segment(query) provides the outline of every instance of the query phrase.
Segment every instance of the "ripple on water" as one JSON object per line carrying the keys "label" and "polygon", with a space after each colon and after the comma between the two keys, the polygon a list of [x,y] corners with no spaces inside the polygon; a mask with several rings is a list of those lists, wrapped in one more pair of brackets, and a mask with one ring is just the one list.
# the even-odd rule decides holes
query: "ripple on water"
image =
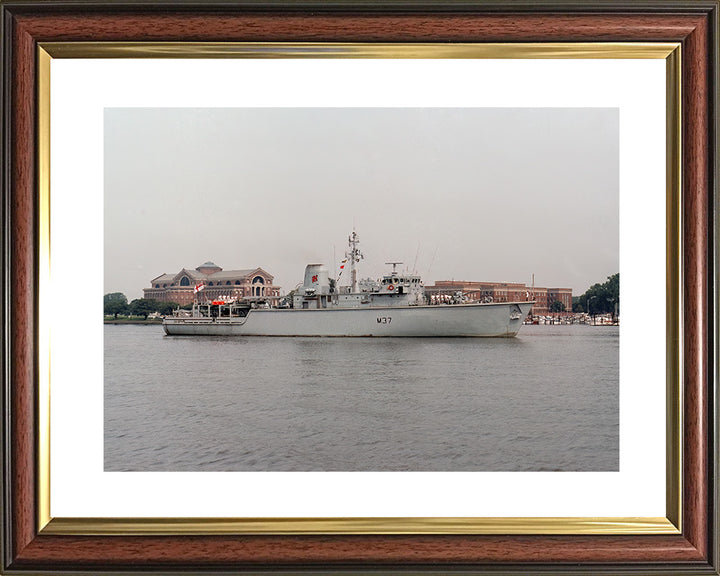
{"label": "ripple on water", "polygon": [[617,327],[557,326],[525,326],[515,339],[359,339],[166,337],[158,326],[106,325],[105,330],[105,470],[189,471],[302,470],[384,471],[397,470],[436,471],[618,470],[619,461],[619,335]]}

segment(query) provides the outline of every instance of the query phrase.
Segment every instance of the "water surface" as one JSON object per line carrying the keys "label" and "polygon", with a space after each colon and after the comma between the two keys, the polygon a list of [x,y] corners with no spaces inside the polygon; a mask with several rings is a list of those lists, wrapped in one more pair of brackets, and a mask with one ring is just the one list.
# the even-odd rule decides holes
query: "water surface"
{"label": "water surface", "polygon": [[480,339],[168,337],[158,325],[105,325],[105,471],[423,471],[618,471],[619,453],[618,327],[564,326],[524,326],[516,339]]}

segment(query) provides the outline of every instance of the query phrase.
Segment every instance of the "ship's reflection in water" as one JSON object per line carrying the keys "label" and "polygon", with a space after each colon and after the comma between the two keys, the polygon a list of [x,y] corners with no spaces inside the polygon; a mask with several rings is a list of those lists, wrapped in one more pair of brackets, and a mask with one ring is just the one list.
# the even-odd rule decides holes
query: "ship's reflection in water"
{"label": "ship's reflection in water", "polygon": [[109,471],[261,471],[535,471],[539,470],[606,471],[619,470],[619,342],[618,327],[560,326],[523,326],[519,337],[507,339],[435,339],[164,337],[160,326],[105,326],[105,469]]}

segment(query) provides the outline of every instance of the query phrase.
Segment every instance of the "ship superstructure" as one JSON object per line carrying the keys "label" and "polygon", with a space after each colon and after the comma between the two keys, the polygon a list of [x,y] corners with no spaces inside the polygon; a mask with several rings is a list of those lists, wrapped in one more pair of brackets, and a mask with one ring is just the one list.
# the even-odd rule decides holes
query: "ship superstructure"
{"label": "ship superstructure", "polygon": [[316,336],[455,337],[504,337],[515,336],[532,306],[533,301],[493,303],[466,303],[460,298],[450,303],[431,304],[426,297],[421,277],[415,273],[399,272],[398,267],[403,262],[389,262],[393,269],[376,282],[358,281],[356,265],[364,258],[359,247],[359,236],[353,231],[348,240],[348,250],[339,275],[348,263],[350,270],[350,286],[341,286],[338,279],[330,278],[328,269],[322,264],[310,264],[306,266],[303,282],[280,307],[271,308],[261,299],[197,302],[188,315],[180,311],[164,319],[163,326],[167,335]]}

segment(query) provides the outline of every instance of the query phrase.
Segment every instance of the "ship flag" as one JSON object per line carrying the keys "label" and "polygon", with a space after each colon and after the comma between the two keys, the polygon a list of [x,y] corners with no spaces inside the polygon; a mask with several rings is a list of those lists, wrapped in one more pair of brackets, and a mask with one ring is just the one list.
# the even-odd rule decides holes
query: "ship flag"
{"label": "ship flag", "polygon": [[205,287],[204,283],[201,282],[201,283],[195,285],[194,288],[194,293],[196,294],[204,289]]}

